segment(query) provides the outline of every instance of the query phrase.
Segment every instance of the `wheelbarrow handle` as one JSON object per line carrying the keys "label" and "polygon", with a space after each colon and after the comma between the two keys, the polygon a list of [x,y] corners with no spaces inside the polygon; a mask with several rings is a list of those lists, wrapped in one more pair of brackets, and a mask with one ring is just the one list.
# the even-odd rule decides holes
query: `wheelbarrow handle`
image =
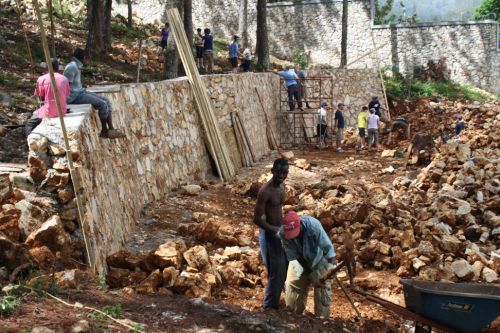
{"label": "wheelbarrow handle", "polygon": [[398,314],[407,319],[412,320],[425,325],[435,328],[444,332],[453,333],[459,333],[454,330],[425,317],[397,304],[391,302],[379,297],[365,292],[356,288],[350,286],[350,289],[354,292],[365,297],[368,300],[375,303],[380,305],[387,309],[392,311]]}

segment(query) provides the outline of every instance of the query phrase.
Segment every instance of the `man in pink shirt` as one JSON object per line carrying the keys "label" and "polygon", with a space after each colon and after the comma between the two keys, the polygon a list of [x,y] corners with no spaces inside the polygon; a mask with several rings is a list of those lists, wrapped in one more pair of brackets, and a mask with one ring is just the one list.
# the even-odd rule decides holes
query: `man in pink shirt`
{"label": "man in pink shirt", "polygon": [[[35,96],[39,97],[44,103],[41,107],[34,112],[32,117],[28,121],[25,126],[26,137],[40,124],[43,118],[54,118],[58,116],[57,108],[52,87],[49,73],[48,73],[38,78],[35,91]],[[70,89],[68,80],[65,76],[58,73],[59,65],[56,57],[51,59],[51,60],[54,71],[54,77],[59,94],[59,98],[63,114],[66,114],[66,100],[70,93]]]}

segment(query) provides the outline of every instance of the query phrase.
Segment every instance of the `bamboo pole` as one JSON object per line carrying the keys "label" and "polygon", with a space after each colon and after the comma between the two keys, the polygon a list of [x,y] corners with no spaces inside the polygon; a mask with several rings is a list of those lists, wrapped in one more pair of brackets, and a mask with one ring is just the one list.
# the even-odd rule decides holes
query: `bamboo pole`
{"label": "bamboo pole", "polygon": [[187,39],[182,20],[176,7],[166,11],[168,20],[178,47],[178,51],[189,81],[192,87],[198,112],[204,129],[210,152],[216,164],[219,175],[223,181],[227,180],[234,176],[236,172],[233,162],[231,159],[226,143],[222,135],[209,98],[196,66],[192,52],[190,43]]}
{"label": "bamboo pole", "polygon": [[52,57],[56,57],[56,46],[55,48],[56,33],[54,21],[53,16],[53,9],[52,0],[48,0],[47,3],[49,16],[51,31],[51,39],[52,53]]}
{"label": "bamboo pole", "polygon": [[256,160],[255,153],[254,153],[246,130],[242,123],[238,113],[236,113],[235,117],[236,115],[237,122],[240,128],[240,130],[244,139],[244,141],[246,145],[251,158],[253,164]]}
{"label": "bamboo pole", "polygon": [[381,68],[380,68],[379,64],[380,60],[378,52],[378,50],[376,47],[375,38],[373,32],[373,30],[370,31],[371,35],[371,38],[374,50],[375,50],[376,59],[379,76],[381,83],[382,86],[384,99],[387,111],[388,120],[391,121],[391,117],[389,109],[388,99],[387,98],[385,86]]}
{"label": "bamboo pole", "polygon": [[270,123],[266,112],[260,95],[257,88],[255,86],[255,90],[265,119],[266,125],[266,133],[268,137],[268,141],[271,149],[274,150],[279,148],[278,143],[275,137]]}
{"label": "bamboo pole", "polygon": [[139,83],[140,79],[141,62],[142,58],[142,39],[140,39],[139,42],[139,55],[137,67],[137,78],[136,82]]}
{"label": "bamboo pole", "polygon": [[22,14],[20,6],[19,0],[16,0],[17,9],[18,13],[18,17],[19,23],[23,32],[25,39],[25,45],[28,52],[29,58],[30,56],[30,62],[32,67],[32,71],[34,75],[34,61],[32,55],[31,49],[30,47],[28,38],[27,33],[22,20]]}
{"label": "bamboo pole", "polygon": [[361,60],[370,55],[374,52],[386,46],[388,44],[385,44],[369,51],[361,56],[350,62],[350,63],[345,66],[346,68],[355,63]]}
{"label": "bamboo pole", "polygon": [[49,74],[56,104],[61,127],[62,134],[64,141],[66,154],[68,161],[70,174],[71,176],[76,199],[78,212],[88,259],[90,269],[95,272],[95,264],[87,234],[87,227],[83,210],[83,206],[80,194],[80,187],[79,176],[74,167],[73,161],[65,124],[64,117],[62,112],[58,89],[55,81],[54,70],[52,66],[49,48],[43,24],[43,22],[39,7],[38,0],[33,0],[33,4],[36,14],[40,31],[41,39],[46,62],[49,70]]}

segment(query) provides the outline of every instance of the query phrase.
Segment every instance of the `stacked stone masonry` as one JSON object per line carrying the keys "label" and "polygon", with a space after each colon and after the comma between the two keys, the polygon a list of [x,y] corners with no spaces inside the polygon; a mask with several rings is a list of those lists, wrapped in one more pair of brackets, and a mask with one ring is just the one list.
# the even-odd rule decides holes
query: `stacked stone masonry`
{"label": "stacked stone masonry", "polygon": [[[428,60],[438,60],[443,57],[447,59],[451,80],[474,85],[496,93],[500,92],[500,53],[497,46],[497,22],[491,21],[410,26],[372,27],[370,16],[370,1],[353,0],[349,1],[348,56],[348,64],[373,49],[371,34],[374,34],[379,54],[378,59],[375,53],[351,65],[350,68],[374,68],[378,67],[397,68],[403,73],[413,73],[414,67],[425,65]],[[269,4],[267,9],[270,46],[271,53],[290,58],[293,50],[298,49],[309,54],[311,62],[315,64],[327,64],[338,68],[340,60],[342,1],[336,0],[290,1]],[[193,21],[195,27],[211,27],[216,37],[228,37],[238,32],[239,0],[224,1],[223,7],[220,1],[210,0],[194,0],[193,5]],[[164,21],[164,7],[168,1],[148,1],[148,4],[140,2],[135,5],[135,12],[149,22]],[[251,42],[255,47],[256,17],[256,0],[248,0],[248,30]],[[115,4],[116,11],[126,16],[126,5]]]}
{"label": "stacked stone masonry", "polygon": [[[125,131],[128,139],[110,140],[99,138],[100,121],[89,105],[70,106],[71,112],[65,116],[75,165],[81,181],[80,187],[84,203],[84,214],[89,230],[91,247],[98,268],[103,269],[106,256],[121,249],[141,216],[141,209],[145,204],[163,198],[170,191],[183,185],[202,181],[213,173],[201,126],[190,86],[186,77],[168,81],[105,87],[98,90],[112,101],[115,125]],[[271,127],[276,134],[280,125],[275,113],[279,108],[280,81],[278,75],[246,73],[235,75],[222,75],[202,76],[232,158],[237,168],[242,167],[242,158],[239,152],[231,120],[231,112],[238,112],[255,154],[259,158],[270,151],[266,133],[266,124],[263,111],[255,92],[257,88]],[[69,173],[58,119],[44,120],[29,137],[31,174],[37,183],[43,183],[45,178],[49,179],[51,185],[50,190],[59,194],[60,218],[76,224],[77,219],[75,200],[70,185]],[[332,76],[331,95],[335,90],[351,102],[354,109],[358,109],[374,91],[380,93],[374,71],[346,70],[330,73],[310,73],[310,75]],[[354,124],[355,118],[348,115],[348,120]]]}

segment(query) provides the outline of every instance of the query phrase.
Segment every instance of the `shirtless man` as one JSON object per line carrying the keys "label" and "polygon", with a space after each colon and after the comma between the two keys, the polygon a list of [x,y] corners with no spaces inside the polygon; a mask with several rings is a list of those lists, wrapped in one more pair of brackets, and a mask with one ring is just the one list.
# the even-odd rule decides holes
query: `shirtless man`
{"label": "shirtless man", "polygon": [[275,160],[271,171],[273,175],[270,181],[265,184],[259,191],[255,209],[253,222],[260,227],[259,243],[263,261],[266,266],[268,274],[268,282],[265,291],[265,295],[263,305],[263,310],[276,309],[279,307],[280,296],[285,284],[288,266],[288,262],[286,255],[279,239],[276,234],[280,228],[283,216],[282,212],[282,208],[285,198],[285,189],[284,182],[288,175],[289,166],[287,159],[281,158]]}

